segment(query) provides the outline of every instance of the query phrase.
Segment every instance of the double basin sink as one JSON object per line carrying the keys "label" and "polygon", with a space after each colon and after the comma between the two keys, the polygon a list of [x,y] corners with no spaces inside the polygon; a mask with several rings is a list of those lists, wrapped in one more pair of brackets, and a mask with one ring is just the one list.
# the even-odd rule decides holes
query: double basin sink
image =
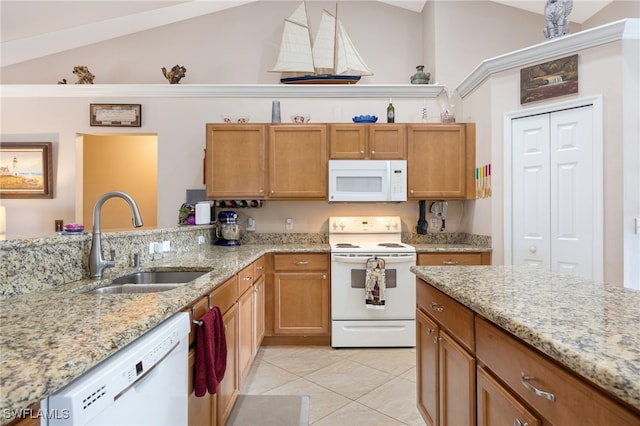
{"label": "double basin sink", "polygon": [[113,279],[109,284],[85,292],[91,294],[119,294],[150,293],[161,292],[177,288],[186,284],[211,271],[211,269],[201,269],[197,270],[173,270],[139,271],[120,277]]}

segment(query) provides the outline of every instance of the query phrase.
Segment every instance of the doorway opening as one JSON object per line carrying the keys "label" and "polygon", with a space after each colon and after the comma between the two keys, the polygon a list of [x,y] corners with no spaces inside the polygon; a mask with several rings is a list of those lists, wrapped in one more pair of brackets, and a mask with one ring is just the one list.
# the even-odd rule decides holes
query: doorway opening
{"label": "doorway opening", "polygon": [[[112,191],[122,191],[132,196],[138,205],[145,228],[155,228],[157,224],[157,151],[157,134],[83,134],[78,137],[79,159],[78,170],[82,171],[76,185],[77,193],[79,198],[76,203],[76,217],[81,219],[86,229],[90,230],[93,226],[93,207],[102,194]],[[132,226],[131,210],[125,201],[116,198],[104,204],[101,217],[101,231],[131,230]]]}

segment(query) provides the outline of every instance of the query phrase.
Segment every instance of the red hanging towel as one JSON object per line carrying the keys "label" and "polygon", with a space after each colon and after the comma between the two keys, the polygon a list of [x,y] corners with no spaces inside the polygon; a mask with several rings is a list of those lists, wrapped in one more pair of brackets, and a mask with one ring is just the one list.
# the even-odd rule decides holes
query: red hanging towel
{"label": "red hanging towel", "polygon": [[219,307],[213,307],[211,310],[204,314],[200,320],[202,324],[196,328],[196,349],[195,372],[194,388],[196,397],[203,397],[207,391],[211,394],[216,394],[219,383],[223,379],[226,369],[227,353],[226,338],[222,314]]}

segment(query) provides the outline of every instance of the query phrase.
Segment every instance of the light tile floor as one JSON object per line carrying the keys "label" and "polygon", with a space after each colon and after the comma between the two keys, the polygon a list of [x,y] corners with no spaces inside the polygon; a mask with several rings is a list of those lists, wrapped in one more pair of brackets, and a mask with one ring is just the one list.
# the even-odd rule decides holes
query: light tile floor
{"label": "light tile floor", "polygon": [[378,348],[356,349],[335,349],[325,346],[262,346],[240,393],[249,394],[310,395],[309,423],[314,426],[403,425],[421,426],[425,424],[416,407],[416,386],[415,349]]}

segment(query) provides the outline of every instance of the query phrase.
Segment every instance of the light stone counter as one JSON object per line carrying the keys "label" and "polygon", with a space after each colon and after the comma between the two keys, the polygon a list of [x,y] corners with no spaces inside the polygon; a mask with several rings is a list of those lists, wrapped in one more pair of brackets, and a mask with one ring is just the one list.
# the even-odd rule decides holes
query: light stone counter
{"label": "light stone counter", "polygon": [[640,410],[640,291],[610,286],[578,278],[533,269],[498,266],[430,266],[411,268],[416,275],[471,309],[549,356],[591,382]]}
{"label": "light stone counter", "polygon": [[116,271],[106,270],[104,279],[99,281],[85,279],[37,291],[16,295],[0,301],[0,424],[8,423],[20,410],[25,409],[66,385],[199,297],[209,292],[241,269],[268,252],[329,252],[328,244],[273,244],[232,247],[204,246],[201,251],[166,256],[161,260],[143,263],[143,268],[162,267],[206,268],[214,269],[188,285],[165,292],[145,294],[115,294],[105,295],[85,294],[84,291],[106,284]]}

